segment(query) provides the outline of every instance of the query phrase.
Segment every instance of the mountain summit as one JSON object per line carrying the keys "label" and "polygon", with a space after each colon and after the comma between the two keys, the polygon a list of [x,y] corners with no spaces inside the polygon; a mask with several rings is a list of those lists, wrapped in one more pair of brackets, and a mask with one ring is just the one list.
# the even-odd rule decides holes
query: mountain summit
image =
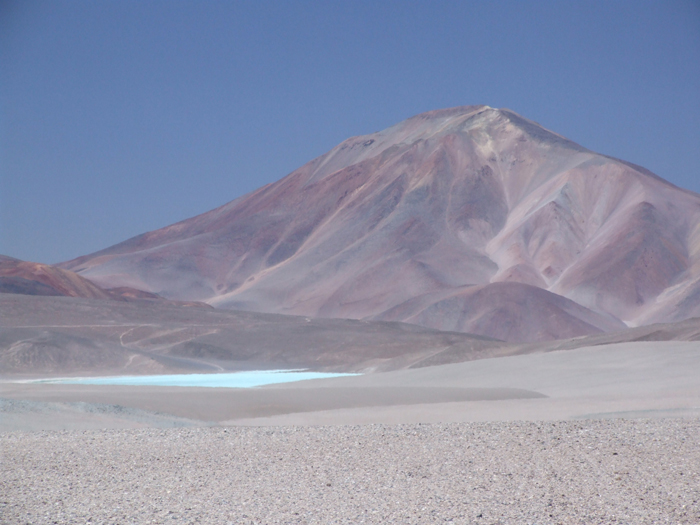
{"label": "mountain summit", "polygon": [[276,182],[211,211],[60,265],[104,287],[130,286],[174,299],[204,301],[218,307],[313,316],[405,321],[439,329],[472,332],[512,341],[533,341],[581,335],[659,321],[676,321],[700,314],[700,195],[676,187],[639,166],[592,152],[509,110],[480,106],[467,106],[419,114],[381,132],[349,139]]}

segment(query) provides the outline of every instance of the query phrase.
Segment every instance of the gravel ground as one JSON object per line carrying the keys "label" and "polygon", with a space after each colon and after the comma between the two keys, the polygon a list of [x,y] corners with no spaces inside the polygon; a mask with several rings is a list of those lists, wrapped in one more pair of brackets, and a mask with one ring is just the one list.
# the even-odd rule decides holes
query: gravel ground
{"label": "gravel ground", "polygon": [[207,426],[204,422],[194,421],[165,414],[112,404],[77,402],[46,402],[17,399],[4,399],[0,397],[0,434],[4,432],[19,431],[61,430],[76,429],[133,428],[147,427],[164,428],[195,426]]}
{"label": "gravel ground", "polygon": [[74,431],[0,434],[0,522],[9,524],[46,523],[346,523],[605,524],[700,523],[700,419],[627,420],[618,419],[536,423],[532,422],[340,426],[335,427],[199,428]]}

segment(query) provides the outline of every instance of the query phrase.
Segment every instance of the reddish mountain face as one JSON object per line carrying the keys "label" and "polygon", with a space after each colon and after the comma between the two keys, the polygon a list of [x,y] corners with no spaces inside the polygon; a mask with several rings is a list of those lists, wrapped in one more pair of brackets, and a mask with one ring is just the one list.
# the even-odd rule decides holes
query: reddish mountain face
{"label": "reddish mountain face", "polygon": [[128,287],[119,287],[108,289],[104,289],[98,286],[91,281],[71,271],[45,264],[26,261],[0,255],[0,293],[40,296],[55,296],[74,297],[88,299],[107,299],[121,301],[127,301],[141,299],[157,300],[161,302],[183,306],[198,306],[210,308],[207,304],[196,302],[186,302],[170,301],[152,293]]}
{"label": "reddish mountain face", "polygon": [[109,292],[101,288],[90,281],[70,271],[44,264],[24,261],[9,257],[0,255],[0,293],[12,293],[26,295],[59,296],[78,297],[94,299],[108,299],[112,298]]}
{"label": "reddish mountain face", "polygon": [[129,286],[177,299],[204,301],[219,307],[323,317],[401,320],[432,327],[472,332],[513,341],[533,341],[588,334],[643,323],[682,319],[700,314],[700,195],[677,188],[640,167],[592,152],[508,110],[471,106],[423,113],[378,133],[351,138],[286,177],[212,211],[61,265],[105,287]]}

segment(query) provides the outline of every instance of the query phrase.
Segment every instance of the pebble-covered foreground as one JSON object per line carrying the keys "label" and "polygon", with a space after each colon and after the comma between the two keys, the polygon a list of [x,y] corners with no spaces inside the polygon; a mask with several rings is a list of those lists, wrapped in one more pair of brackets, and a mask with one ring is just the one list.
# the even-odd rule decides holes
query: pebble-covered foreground
{"label": "pebble-covered foreground", "polygon": [[324,523],[344,523],[605,524],[700,523],[700,420],[596,420],[537,423],[528,422],[430,425],[248,428],[205,428],[15,433],[0,434],[0,522],[11,524],[40,523]]}

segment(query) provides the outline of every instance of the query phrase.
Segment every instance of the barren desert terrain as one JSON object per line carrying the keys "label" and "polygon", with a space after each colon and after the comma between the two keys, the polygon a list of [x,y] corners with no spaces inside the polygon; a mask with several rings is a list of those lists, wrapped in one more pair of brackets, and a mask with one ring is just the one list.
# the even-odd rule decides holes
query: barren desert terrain
{"label": "barren desert terrain", "polygon": [[[378,133],[349,139],[282,179],[211,211],[54,267],[0,256],[0,523],[334,523],[629,524],[700,523],[700,327],[698,291],[700,195],[673,186],[645,169],[588,150],[508,110],[469,106],[423,113]],[[354,375],[245,388],[74,384],[46,381],[62,378],[266,371],[297,369]]]}

